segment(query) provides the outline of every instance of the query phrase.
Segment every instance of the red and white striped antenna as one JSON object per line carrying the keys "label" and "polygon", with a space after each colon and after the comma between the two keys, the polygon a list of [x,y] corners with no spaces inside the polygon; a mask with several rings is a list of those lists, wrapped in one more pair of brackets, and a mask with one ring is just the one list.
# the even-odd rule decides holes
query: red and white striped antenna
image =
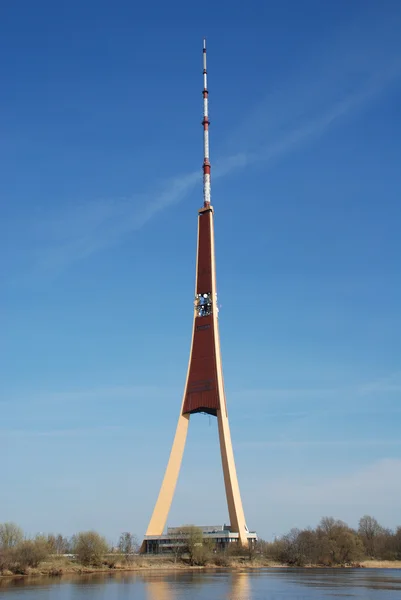
{"label": "red and white striped antenna", "polygon": [[211,169],[209,155],[209,125],[210,123],[208,113],[208,99],[207,76],[206,49],[206,38],[204,38],[203,43],[203,119],[202,123],[204,131],[204,150],[203,173],[203,187],[204,207],[209,207],[211,200],[211,186],[210,173]]}

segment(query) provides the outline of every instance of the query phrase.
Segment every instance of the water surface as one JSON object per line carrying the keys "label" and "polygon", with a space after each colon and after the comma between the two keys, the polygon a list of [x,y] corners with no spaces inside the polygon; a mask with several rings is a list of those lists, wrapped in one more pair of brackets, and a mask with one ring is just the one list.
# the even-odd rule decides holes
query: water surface
{"label": "water surface", "polygon": [[0,600],[95,600],[121,600],[125,599],[146,600],[309,600],[336,598],[353,598],[367,600],[401,600],[401,570],[394,569],[332,569],[265,569],[261,570],[235,572],[217,571],[158,573],[147,574],[141,573],[123,573],[87,575],[71,577],[53,578],[36,578],[6,579],[0,580]]}

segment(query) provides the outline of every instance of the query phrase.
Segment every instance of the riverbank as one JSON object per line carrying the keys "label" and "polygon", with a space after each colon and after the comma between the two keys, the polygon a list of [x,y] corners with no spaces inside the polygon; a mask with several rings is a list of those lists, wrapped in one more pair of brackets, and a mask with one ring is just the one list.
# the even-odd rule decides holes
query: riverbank
{"label": "riverbank", "polygon": [[401,561],[396,561],[398,560],[392,561],[368,560],[360,562],[360,566],[364,568],[381,569],[385,568],[394,569],[401,569]]}
{"label": "riverbank", "polygon": [[[130,563],[116,563],[111,565],[93,566],[84,566],[66,558],[60,557],[42,563],[36,568],[28,568],[20,573],[15,573],[4,571],[0,579],[8,579],[37,576],[58,577],[65,575],[86,575],[91,574],[135,572],[180,571],[200,571],[220,569],[235,571],[247,569],[252,570],[271,568],[289,568],[288,564],[277,563],[262,557],[258,557],[252,560],[244,557],[232,558],[223,560],[220,556],[203,566],[192,566],[183,560],[175,560],[171,557],[137,557]],[[366,560],[354,564],[331,567],[334,569],[343,568],[382,569],[401,569],[401,561],[388,561]],[[317,568],[323,568],[319,565],[305,565],[304,569]]]}

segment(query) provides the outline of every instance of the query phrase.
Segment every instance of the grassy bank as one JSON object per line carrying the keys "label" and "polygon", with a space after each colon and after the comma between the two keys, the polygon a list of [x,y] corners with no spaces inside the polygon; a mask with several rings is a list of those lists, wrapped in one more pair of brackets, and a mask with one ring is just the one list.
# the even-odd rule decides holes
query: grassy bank
{"label": "grassy bank", "polygon": [[64,557],[56,557],[43,561],[36,568],[29,567],[18,573],[14,573],[4,570],[1,576],[6,577],[14,577],[40,575],[53,576],[55,577],[70,574],[74,574],[78,575],[83,574],[140,571],[147,570],[151,571],[170,570],[182,571],[183,570],[198,570],[208,568],[226,568],[237,569],[246,567],[255,568],[282,566],[264,558],[252,561],[239,557],[234,559],[218,555],[212,559],[202,566],[196,565],[191,565],[188,560],[181,558],[175,559],[171,556],[137,556],[132,560],[128,562],[123,561],[105,560],[102,565],[94,566],[89,566],[81,564],[75,560]]}
{"label": "grassy bank", "polygon": [[[34,568],[29,567],[23,572],[16,574],[9,571],[4,571],[0,578],[15,578],[31,576],[61,577],[65,575],[79,575],[109,573],[145,571],[179,571],[217,569],[237,570],[271,568],[287,568],[291,565],[275,562],[263,557],[258,557],[251,560],[245,557],[229,557],[222,555],[217,555],[203,566],[191,566],[187,560],[183,559],[175,560],[171,557],[156,556],[152,557],[135,557],[130,563],[122,562],[108,563],[98,566],[86,566],[65,557],[57,557],[44,561]],[[401,561],[388,561],[366,560],[358,563],[346,565],[338,565],[331,568],[362,568],[373,569],[382,568],[401,569]],[[305,568],[323,568],[313,564],[302,567]]]}
{"label": "grassy bank", "polygon": [[365,568],[382,568],[401,569],[401,560],[393,560],[395,561],[387,560],[366,560],[361,563],[361,566]]}

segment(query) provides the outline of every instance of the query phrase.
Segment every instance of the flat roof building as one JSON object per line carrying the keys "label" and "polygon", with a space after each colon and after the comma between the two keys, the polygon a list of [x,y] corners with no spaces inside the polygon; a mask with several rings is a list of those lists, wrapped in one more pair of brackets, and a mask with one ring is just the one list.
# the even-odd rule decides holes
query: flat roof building
{"label": "flat roof building", "polygon": [[[144,539],[144,552],[149,554],[172,553],[178,551],[180,547],[184,550],[186,546],[189,535],[188,530],[188,526],[183,525],[176,527],[167,527],[167,533],[160,535],[146,535]],[[212,525],[195,527],[201,531],[204,540],[212,540],[216,550],[225,550],[233,544],[238,544],[239,538],[239,533],[231,531],[231,525]],[[248,545],[254,545],[257,540],[257,534],[254,532],[248,532]]]}

